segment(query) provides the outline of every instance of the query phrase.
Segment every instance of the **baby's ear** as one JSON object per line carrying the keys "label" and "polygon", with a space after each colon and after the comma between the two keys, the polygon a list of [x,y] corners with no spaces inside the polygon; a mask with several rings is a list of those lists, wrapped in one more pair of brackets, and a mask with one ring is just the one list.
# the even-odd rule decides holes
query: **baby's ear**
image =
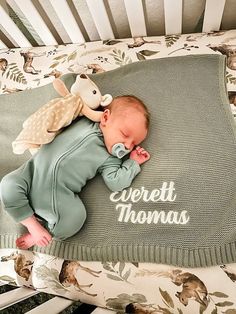
{"label": "baby's ear", "polygon": [[109,109],[105,109],[101,117],[101,123],[104,127],[109,119],[110,115],[110,110]]}

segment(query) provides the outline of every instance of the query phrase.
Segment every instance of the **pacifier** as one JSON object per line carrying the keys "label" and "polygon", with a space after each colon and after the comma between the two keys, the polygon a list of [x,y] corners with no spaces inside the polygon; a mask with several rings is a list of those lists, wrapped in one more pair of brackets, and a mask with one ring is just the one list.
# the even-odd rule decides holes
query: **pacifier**
{"label": "pacifier", "polygon": [[130,152],[130,150],[125,148],[124,144],[120,143],[116,143],[118,144],[114,144],[112,148],[112,152],[111,152],[113,156],[118,157],[120,159],[124,157],[124,156]]}

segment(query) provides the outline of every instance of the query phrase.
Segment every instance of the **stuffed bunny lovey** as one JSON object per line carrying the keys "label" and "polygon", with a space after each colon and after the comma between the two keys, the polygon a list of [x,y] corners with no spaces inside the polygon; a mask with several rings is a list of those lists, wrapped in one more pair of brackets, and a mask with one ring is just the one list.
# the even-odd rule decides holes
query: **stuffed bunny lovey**
{"label": "stuffed bunny lovey", "polygon": [[81,74],[76,77],[76,79],[69,92],[63,81],[59,79],[55,79],[53,83],[54,88],[62,97],[53,99],[41,107],[26,120],[23,124],[23,129],[12,144],[14,154],[23,154],[28,148],[32,155],[37,152],[40,147],[44,144],[50,143],[63,128],[71,124],[71,122],[79,116],[83,115],[95,122],[99,122],[101,118],[102,112],[94,110],[100,106],[106,106],[112,102],[112,96],[108,94],[102,96],[96,84],[85,74]]}

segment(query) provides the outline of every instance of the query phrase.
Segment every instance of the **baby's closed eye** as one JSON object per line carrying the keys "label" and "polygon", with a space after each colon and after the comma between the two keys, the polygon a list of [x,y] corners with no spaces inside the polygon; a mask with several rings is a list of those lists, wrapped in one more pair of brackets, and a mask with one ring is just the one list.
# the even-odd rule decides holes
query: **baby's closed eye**
{"label": "baby's closed eye", "polygon": [[122,133],[123,137],[127,138],[128,136],[128,134],[122,131],[121,130],[121,135]]}

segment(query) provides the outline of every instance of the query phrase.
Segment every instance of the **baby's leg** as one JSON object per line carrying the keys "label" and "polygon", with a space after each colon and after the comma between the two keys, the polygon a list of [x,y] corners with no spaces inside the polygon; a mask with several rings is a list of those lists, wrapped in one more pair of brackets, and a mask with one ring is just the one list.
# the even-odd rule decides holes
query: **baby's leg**
{"label": "baby's leg", "polygon": [[33,246],[33,245],[46,246],[48,245],[52,238],[52,237],[48,231],[40,224],[34,215],[20,222],[28,229],[29,232],[20,237],[16,240],[16,244],[19,248],[23,249],[27,249]]}
{"label": "baby's leg", "polygon": [[3,205],[5,209],[14,220],[21,223],[26,226],[29,232],[18,239],[17,240],[17,245],[21,248],[25,249],[30,247],[35,244],[42,245],[47,245],[50,240],[51,240],[51,236],[46,229],[42,226],[40,224],[34,216],[34,212],[29,203],[28,196],[29,189],[30,183],[30,174],[26,173],[23,168],[20,168],[15,171],[7,175],[2,179],[1,184],[1,198]]}
{"label": "baby's leg", "polygon": [[84,205],[78,195],[72,192],[69,197],[68,191],[67,194],[63,194],[63,198],[61,203],[60,201],[62,208],[58,209],[59,213],[59,221],[51,231],[54,237],[62,240],[70,237],[77,233],[82,227],[86,219],[86,211]]}

